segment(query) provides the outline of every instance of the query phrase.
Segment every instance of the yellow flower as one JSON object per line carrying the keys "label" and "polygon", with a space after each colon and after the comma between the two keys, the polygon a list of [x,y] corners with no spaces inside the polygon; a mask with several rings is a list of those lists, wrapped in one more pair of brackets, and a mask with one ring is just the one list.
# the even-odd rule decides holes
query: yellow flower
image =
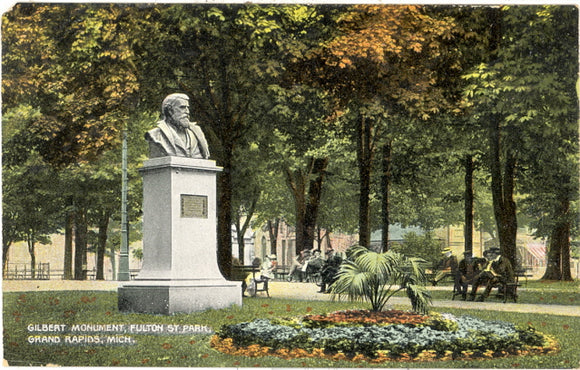
{"label": "yellow flower", "polygon": [[312,352],[313,357],[322,357],[326,354],[324,354],[324,350],[321,348],[314,348]]}
{"label": "yellow flower", "polygon": [[427,361],[434,360],[436,357],[436,351],[432,350],[424,350],[418,354],[417,359],[423,361]]}
{"label": "yellow flower", "polygon": [[352,361],[356,362],[365,361],[367,357],[362,354],[359,354],[355,355],[352,359]]}

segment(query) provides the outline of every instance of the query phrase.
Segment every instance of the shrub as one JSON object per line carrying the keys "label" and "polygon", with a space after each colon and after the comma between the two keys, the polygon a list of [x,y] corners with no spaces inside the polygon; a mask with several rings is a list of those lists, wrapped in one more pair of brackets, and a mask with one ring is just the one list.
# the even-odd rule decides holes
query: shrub
{"label": "shrub", "polygon": [[458,330],[459,326],[456,318],[452,315],[448,314],[433,313],[425,323],[428,326],[435,330],[442,331],[454,331]]}
{"label": "shrub", "polygon": [[408,256],[412,256],[424,259],[429,266],[433,266],[439,262],[441,256],[440,252],[443,246],[443,242],[434,236],[433,232],[428,232],[422,235],[420,235],[414,232],[409,232],[403,235],[403,244],[394,244],[392,250]]}
{"label": "shrub", "polygon": [[353,246],[348,251],[350,258],[342,264],[336,281],[331,287],[330,291],[336,298],[346,296],[351,300],[370,301],[373,311],[381,311],[391,297],[399,291],[404,290],[411,302],[414,312],[427,313],[431,300],[430,292],[425,288],[426,278],[423,266],[424,260],[416,258],[409,258],[399,253],[391,251],[383,253],[378,253],[361,246]]}

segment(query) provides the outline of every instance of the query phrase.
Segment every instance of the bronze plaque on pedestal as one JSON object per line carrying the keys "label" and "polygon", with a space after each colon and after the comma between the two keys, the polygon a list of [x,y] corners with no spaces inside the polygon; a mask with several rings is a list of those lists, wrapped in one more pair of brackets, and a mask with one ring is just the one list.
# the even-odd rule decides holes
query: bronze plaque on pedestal
{"label": "bronze plaque on pedestal", "polygon": [[207,196],[191,195],[181,194],[181,218],[208,218],[208,200]]}

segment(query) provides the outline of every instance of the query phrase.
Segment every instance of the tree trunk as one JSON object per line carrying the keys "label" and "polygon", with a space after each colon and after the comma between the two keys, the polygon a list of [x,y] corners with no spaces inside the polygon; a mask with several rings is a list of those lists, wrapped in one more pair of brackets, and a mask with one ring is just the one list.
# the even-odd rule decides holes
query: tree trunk
{"label": "tree trunk", "polygon": [[[573,281],[570,262],[571,254],[571,246],[570,242],[571,228],[572,227],[570,219],[570,199],[567,194],[562,194],[560,197],[560,212],[562,219],[562,234],[560,239],[561,261],[561,281]],[[570,180],[569,183],[571,183],[571,178],[567,178]]]}
{"label": "tree trunk", "polygon": [[280,220],[279,218],[275,218],[277,219],[273,222],[270,220],[267,221],[268,229],[270,240],[270,250],[271,254],[276,254],[277,248],[277,239],[279,230]]}
{"label": "tree trunk", "polygon": [[117,280],[117,272],[116,259],[115,248],[112,244],[109,257],[111,262],[112,276],[112,280],[115,281]]}
{"label": "tree trunk", "polygon": [[517,229],[516,206],[513,196],[515,181],[515,174],[516,160],[512,153],[510,148],[503,148],[506,157],[502,166],[500,155],[502,142],[501,139],[499,117],[492,115],[489,129],[491,154],[490,158],[491,178],[491,189],[492,193],[494,214],[497,226],[501,252],[501,254],[510,260],[512,266],[516,267],[516,241]]}
{"label": "tree trunk", "polygon": [[244,256],[245,244],[244,237],[246,232],[250,225],[259,198],[260,192],[254,195],[251,203],[249,208],[246,213],[244,223],[240,227],[240,216],[238,212],[238,217],[236,221],[236,230],[238,237],[238,254],[240,263],[244,266]]}
{"label": "tree trunk", "polygon": [[382,203],[382,235],[381,246],[382,252],[387,252],[389,249],[389,236],[390,214],[390,198],[391,170],[392,164],[391,165],[392,148],[390,140],[383,146],[382,167],[381,185]]}
{"label": "tree trunk", "polygon": [[561,247],[562,269],[561,267],[562,272],[561,281],[573,281],[570,259],[571,258],[570,247],[571,247],[570,242],[570,232],[571,226],[569,222],[567,222],[564,227],[563,237],[561,239]]}
{"label": "tree trunk", "polygon": [[245,248],[245,242],[244,238],[245,232],[244,228],[240,225],[239,219],[238,219],[235,224],[236,231],[237,235],[238,247],[238,259],[240,264],[243,265],[245,264],[244,252]]}
{"label": "tree trunk", "polygon": [[296,231],[295,230],[296,240],[295,250],[296,256],[305,249],[305,237],[306,233],[305,228],[306,198],[304,192],[305,188],[304,184],[301,180],[298,185],[298,189],[299,189],[295,195],[295,205],[296,221],[295,225]]}
{"label": "tree trunk", "polygon": [[305,244],[305,235],[306,233],[304,229],[305,224],[306,204],[306,197],[305,193],[306,183],[306,177],[301,171],[297,170],[293,172],[288,168],[285,168],[286,180],[287,184],[289,187],[293,196],[295,205],[295,215],[296,219],[295,226],[296,230],[295,233],[296,239],[295,252],[297,256],[304,248]]}
{"label": "tree trunk", "polygon": [[96,280],[104,280],[104,259],[106,250],[106,246],[108,235],[108,228],[110,216],[110,212],[106,211],[101,216],[98,226],[98,232],[97,255],[97,263]]}
{"label": "tree trunk", "polygon": [[370,192],[372,156],[372,147],[371,140],[372,124],[365,117],[361,115],[359,125],[357,125],[357,154],[360,186],[359,203],[359,245],[369,248],[370,244],[370,237],[371,233],[370,226]]}
{"label": "tree trunk", "polygon": [[562,257],[561,253],[560,240],[562,237],[563,231],[561,227],[554,227],[551,233],[549,243],[547,258],[547,265],[546,270],[543,276],[542,275],[542,280],[560,280],[562,276],[561,269],[561,261]]}
{"label": "tree trunk", "polygon": [[310,174],[317,176],[311,180],[309,184],[308,195],[308,201],[305,210],[304,224],[305,238],[304,243],[305,249],[314,249],[314,241],[316,238],[316,226],[322,191],[326,170],[328,163],[328,158],[317,158],[312,160],[312,164]]}
{"label": "tree trunk", "polygon": [[3,239],[3,276],[5,275],[6,271],[6,267],[8,259],[8,253],[11,243],[11,241],[8,241]]}
{"label": "tree trunk", "polygon": [[[323,250],[327,250],[329,244],[331,230],[324,230],[323,234],[323,229],[319,227],[317,227],[317,238],[318,250],[322,252]],[[326,246],[327,247],[323,247],[323,243],[325,239],[327,241]]]}
{"label": "tree trunk", "polygon": [[34,279],[36,274],[36,265],[35,246],[34,237],[32,234],[28,234],[27,239],[28,251],[30,256],[31,262],[30,261],[31,271],[31,279]]}
{"label": "tree trunk", "polygon": [[473,175],[474,169],[472,156],[468,154],[464,157],[465,180],[465,202],[464,206],[465,214],[464,241],[465,240],[464,252],[472,256],[473,254],[473,206],[474,202],[473,183]]}
{"label": "tree trunk", "polygon": [[85,271],[86,267],[85,263],[86,259],[87,243],[87,232],[86,211],[83,209],[78,209],[75,215],[75,239],[74,268],[74,280],[85,280]]}
{"label": "tree trunk", "polygon": [[64,265],[63,270],[64,279],[69,280],[73,279],[73,234],[74,214],[71,210],[67,210],[65,217],[65,229],[64,252]]}
{"label": "tree trunk", "polygon": [[560,280],[569,281],[573,280],[571,275],[570,262],[570,230],[571,226],[568,218],[568,214],[570,209],[570,203],[568,198],[564,197],[559,204],[555,214],[558,220],[554,226],[550,238],[548,253],[548,261],[545,273],[542,278],[544,280]]}
{"label": "tree trunk", "polygon": [[219,184],[218,189],[219,193],[218,200],[218,248],[217,252],[218,264],[222,274],[227,279],[231,278],[232,274],[232,238],[231,234],[232,216],[232,191],[231,186],[232,182],[231,177],[233,153],[233,146],[224,145],[223,170],[219,176]]}

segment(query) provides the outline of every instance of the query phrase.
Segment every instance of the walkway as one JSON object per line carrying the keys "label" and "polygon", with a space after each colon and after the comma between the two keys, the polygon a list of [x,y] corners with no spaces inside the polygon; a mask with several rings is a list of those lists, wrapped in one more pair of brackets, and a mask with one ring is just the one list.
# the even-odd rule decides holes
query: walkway
{"label": "walkway", "polygon": [[[505,303],[496,301],[488,302],[478,302],[455,300],[437,300],[433,301],[433,307],[489,310],[512,312],[524,312],[543,313],[552,315],[575,316],[580,317],[580,306],[565,305],[525,304],[507,302]],[[272,297],[286,298],[306,300],[330,300],[332,295],[317,293],[318,287],[314,284],[300,283],[275,282],[271,284],[270,293]],[[389,304],[395,306],[403,306],[409,310],[411,306],[408,298],[398,297],[394,297],[389,300]],[[451,291],[452,287],[430,287],[430,289],[437,290],[448,290],[451,297]]]}
{"label": "walkway", "polygon": [[[457,300],[438,300],[433,302],[433,307],[490,310],[510,312],[530,312],[544,314],[580,317],[580,306],[566,305],[551,305],[492,302],[472,302]],[[88,290],[115,291],[121,283],[114,281],[88,281],[54,280],[6,280],[2,282],[2,292],[39,291],[68,290]],[[331,300],[331,295],[318,293],[318,287],[311,283],[276,282],[270,282],[270,296],[278,298],[285,298],[301,300]],[[409,300],[401,297],[392,297],[388,304],[410,308]],[[435,290],[450,290],[450,287],[429,287]]]}

